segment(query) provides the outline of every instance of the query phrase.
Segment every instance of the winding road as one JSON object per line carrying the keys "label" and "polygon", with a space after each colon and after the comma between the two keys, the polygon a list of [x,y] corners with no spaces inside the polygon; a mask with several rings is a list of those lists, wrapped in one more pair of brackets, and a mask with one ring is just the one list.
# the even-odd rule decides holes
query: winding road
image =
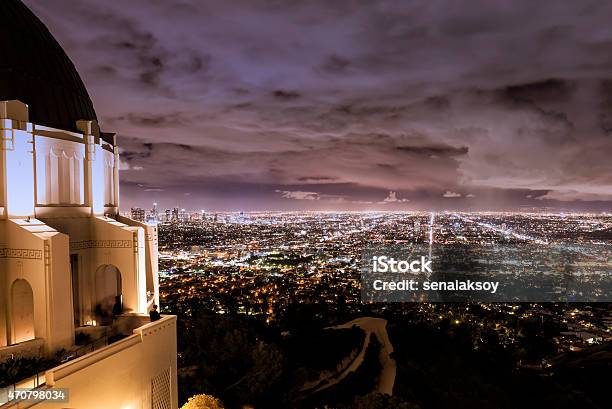
{"label": "winding road", "polygon": [[388,321],[382,318],[368,317],[361,317],[341,325],[326,328],[329,329],[349,329],[356,326],[362,329],[366,334],[363,345],[359,353],[351,363],[345,367],[332,378],[321,379],[315,383],[318,384],[325,379],[328,382],[314,390],[313,393],[321,391],[335,385],[340,382],[351,373],[357,370],[364,360],[366,351],[370,341],[371,336],[373,333],[381,344],[380,356],[379,357],[382,368],[378,382],[377,391],[385,394],[392,395],[396,372],[396,361],[390,356],[394,349],[390,341],[386,327]]}

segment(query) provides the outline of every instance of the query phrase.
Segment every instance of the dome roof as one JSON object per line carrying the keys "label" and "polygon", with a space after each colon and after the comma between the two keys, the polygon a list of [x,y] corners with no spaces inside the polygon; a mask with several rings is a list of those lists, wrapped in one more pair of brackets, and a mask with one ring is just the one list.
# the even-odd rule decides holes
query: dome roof
{"label": "dome roof", "polygon": [[42,22],[19,0],[0,0],[0,100],[9,100],[16,99],[29,105],[29,122],[67,130],[77,131],[76,120],[91,120],[97,119],[92,102],[82,81],[70,59]]}

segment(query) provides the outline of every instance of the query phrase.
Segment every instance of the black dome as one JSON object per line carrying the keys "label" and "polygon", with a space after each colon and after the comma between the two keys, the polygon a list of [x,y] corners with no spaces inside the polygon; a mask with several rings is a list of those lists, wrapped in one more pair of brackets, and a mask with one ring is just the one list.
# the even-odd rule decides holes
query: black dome
{"label": "black dome", "polygon": [[76,120],[91,120],[97,119],[92,102],[80,77],[71,61],[43,23],[19,0],[0,0],[0,100],[9,100],[16,99],[29,105],[30,122],[57,128],[76,131]]}

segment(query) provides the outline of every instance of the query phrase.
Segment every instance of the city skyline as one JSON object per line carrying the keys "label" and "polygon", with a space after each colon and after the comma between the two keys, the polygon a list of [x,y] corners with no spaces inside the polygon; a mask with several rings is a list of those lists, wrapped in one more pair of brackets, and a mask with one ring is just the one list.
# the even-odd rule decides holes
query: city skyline
{"label": "city skyline", "polygon": [[184,213],[189,216],[197,214],[204,214],[208,216],[212,214],[237,214],[242,213],[246,214],[285,213],[293,213],[297,214],[302,213],[361,213],[365,214],[388,213],[423,214],[423,213],[434,214],[459,213],[474,214],[555,214],[553,215],[572,214],[576,215],[587,214],[596,214],[607,215],[612,213],[608,210],[574,210],[566,208],[544,207],[527,207],[517,210],[512,209],[476,210],[470,209],[466,210],[450,209],[393,209],[389,208],[383,209],[272,209],[264,209],[246,210],[238,208],[234,209],[221,209],[195,207],[191,208],[187,208],[176,205],[160,206],[155,202],[148,206],[142,203],[137,204],[131,207],[125,207],[121,210],[121,214],[132,215],[134,211],[142,211],[146,221],[146,216],[151,214],[154,207],[156,207],[160,216],[164,213],[176,211]]}
{"label": "city skyline", "polygon": [[26,0],[72,57],[90,92],[103,129],[116,130],[122,151],[121,189],[124,208],[157,201],[161,207],[202,208],[225,210],[511,210],[536,207],[598,212],[612,208],[611,114],[612,88],[609,74],[612,34],[607,28],[612,5],[603,2],[569,3],[487,2],[465,5],[453,2],[401,3],[307,2],[289,5],[271,2],[178,2],[173,4],[138,1],[118,5],[111,2]]}
{"label": "city skyline", "polygon": [[188,209],[175,206],[168,208],[160,207],[157,203],[153,203],[151,207],[136,206],[123,210],[121,214],[134,220],[152,225],[163,224],[175,224],[204,223],[208,221],[224,223],[248,224],[261,217],[271,216],[281,216],[296,217],[315,214],[324,217],[331,215],[343,216],[350,215],[360,215],[366,217],[405,215],[407,217],[426,216],[433,220],[436,216],[458,215],[462,214],[473,215],[477,217],[494,215],[499,216],[550,216],[563,218],[570,217],[593,216],[609,216],[611,212],[586,212],[566,211],[555,209],[530,209],[522,212],[512,211],[444,211],[394,210],[294,210],[226,211],[221,211],[209,209]]}

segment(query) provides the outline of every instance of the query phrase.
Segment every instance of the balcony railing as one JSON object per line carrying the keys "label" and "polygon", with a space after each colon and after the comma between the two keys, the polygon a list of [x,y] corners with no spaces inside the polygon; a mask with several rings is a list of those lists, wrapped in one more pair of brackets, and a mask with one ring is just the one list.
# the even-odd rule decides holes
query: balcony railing
{"label": "balcony railing", "polygon": [[[147,328],[152,324],[148,316],[133,314],[124,314],[116,318],[110,332],[106,332],[103,336],[95,340],[77,348],[67,352],[59,357],[60,366],[54,365],[52,367],[42,368],[38,373],[7,386],[0,389],[0,407],[4,408],[5,404],[11,402],[9,395],[17,389],[29,389],[44,388],[46,383],[46,374],[50,371],[58,374],[58,369],[63,367],[68,363],[92,354],[103,349],[117,345],[118,348],[128,347],[138,339],[133,337],[134,334],[139,334],[142,329]],[[131,340],[126,340],[126,338],[135,338]],[[59,373],[63,373],[60,369]]]}
{"label": "balcony railing", "polygon": [[[0,405],[11,401],[10,396],[16,389],[25,390],[23,389],[29,390],[38,388],[44,385],[46,380],[45,375],[46,371],[57,365],[57,363],[48,367],[41,367],[39,372],[33,375],[12,384],[6,386],[0,389]],[[95,340],[61,355],[58,359],[61,364],[75,359],[85,355],[108,345],[109,338],[107,334]],[[38,341],[43,341],[39,339]]]}

